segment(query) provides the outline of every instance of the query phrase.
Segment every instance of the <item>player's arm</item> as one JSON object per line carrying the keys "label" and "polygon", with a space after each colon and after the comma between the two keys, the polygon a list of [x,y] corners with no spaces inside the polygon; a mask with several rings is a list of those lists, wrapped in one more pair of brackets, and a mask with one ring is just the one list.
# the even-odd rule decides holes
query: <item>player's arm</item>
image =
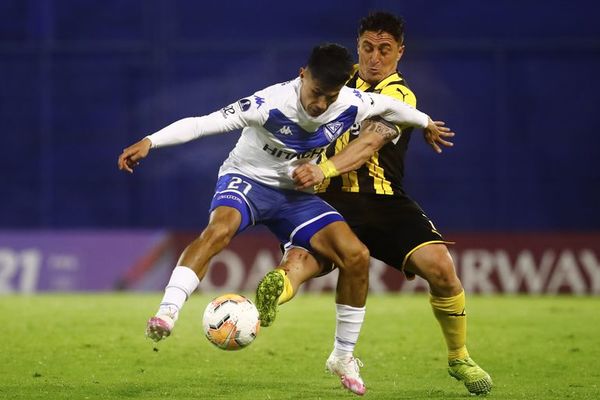
{"label": "player's arm", "polygon": [[199,117],[190,117],[179,120],[131,145],[123,150],[118,160],[119,169],[131,173],[143,158],[147,157],[151,149],[181,144],[207,136],[228,132],[248,126],[256,122],[260,123],[263,113],[259,112],[249,99],[243,99],[212,113]]}
{"label": "player's arm", "polygon": [[[344,149],[319,165],[307,163],[298,167],[293,171],[292,176],[298,189],[304,189],[320,183],[326,178],[330,178],[356,169],[363,165],[371,156],[388,142],[393,140],[400,132],[395,125],[378,117],[363,121],[359,138],[350,142]],[[425,137],[429,139],[430,145],[439,153],[441,149],[438,144],[453,146],[451,142],[446,141],[443,137],[451,137],[455,135],[442,121],[433,121],[425,114],[401,102],[390,98],[391,107],[402,106],[396,115],[394,121],[398,124],[404,121],[405,126],[415,126],[414,124],[420,123],[419,118],[426,118],[424,130]],[[405,115],[399,114],[406,111]],[[402,107],[407,107],[403,111]]]}
{"label": "player's arm", "polygon": [[454,132],[447,128],[444,121],[433,121],[430,117],[404,102],[382,94],[369,93],[368,95],[371,101],[371,107],[368,112],[375,115],[379,115],[386,120],[402,127],[410,127],[423,128],[425,141],[438,153],[442,153],[441,146],[452,147],[452,143],[446,140],[454,136]]}
{"label": "player's arm", "polygon": [[362,166],[374,153],[380,149],[387,143],[393,140],[400,132],[396,126],[378,117],[373,118],[362,122],[359,137],[352,141],[339,152],[324,162],[318,165],[310,163],[304,164],[298,167],[293,171],[292,176],[298,189],[304,189],[320,183],[326,178],[332,177],[355,170]]}
{"label": "player's arm", "polygon": [[362,122],[359,137],[352,141],[339,152],[327,160],[333,163],[338,173],[341,174],[355,170],[359,168],[372,157],[375,152],[379,150],[386,144],[398,136],[400,132],[396,126],[378,117],[375,117]]}

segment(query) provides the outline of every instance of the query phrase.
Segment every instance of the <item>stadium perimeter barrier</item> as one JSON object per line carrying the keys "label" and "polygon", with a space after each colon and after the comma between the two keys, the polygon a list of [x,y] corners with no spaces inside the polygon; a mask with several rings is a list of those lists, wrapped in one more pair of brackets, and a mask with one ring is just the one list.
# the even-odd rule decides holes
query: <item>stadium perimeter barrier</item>
{"label": "stadium perimeter barrier", "polygon": [[[194,237],[194,233],[153,230],[147,231],[106,231],[0,231],[0,294],[51,292],[107,291],[125,290],[132,291],[162,291],[181,251]],[[445,235],[448,239],[456,242],[450,249],[463,285],[468,292],[475,293],[600,295],[600,233],[510,233],[462,233]],[[263,275],[277,264],[280,258],[278,244],[270,233],[257,229],[237,236],[227,248],[213,259],[211,268],[198,289],[204,292],[252,292]],[[428,289],[423,279],[406,280],[401,273],[373,258],[370,269],[370,292],[422,292]],[[324,277],[310,281],[303,290],[310,292],[332,291],[336,286],[337,271]]]}

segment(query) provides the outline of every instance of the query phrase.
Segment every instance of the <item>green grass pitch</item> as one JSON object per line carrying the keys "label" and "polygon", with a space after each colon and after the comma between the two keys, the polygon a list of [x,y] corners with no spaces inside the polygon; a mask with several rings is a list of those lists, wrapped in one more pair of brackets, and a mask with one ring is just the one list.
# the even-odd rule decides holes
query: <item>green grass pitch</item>
{"label": "green grass pitch", "polygon": [[[256,341],[248,348],[235,352],[225,352],[211,345],[202,335],[201,318],[204,307],[213,295],[194,295],[184,309],[174,334],[158,346],[158,353],[143,335],[146,319],[154,312],[161,294],[138,294],[5,296],[0,298],[0,311],[3,316],[0,345],[0,399],[348,399],[357,397],[341,388],[338,379],[324,372],[324,362],[332,347],[334,327],[333,294],[300,296],[282,308],[274,325],[261,331]],[[492,375],[495,385],[489,399],[600,399],[600,297],[487,297],[469,296],[468,300],[469,328],[469,347],[472,357]],[[371,295],[368,301],[366,319],[356,352],[364,363],[362,375],[368,387],[365,399],[462,399],[470,397],[463,386],[448,376],[445,369],[445,346],[436,322],[431,313],[426,295]]]}

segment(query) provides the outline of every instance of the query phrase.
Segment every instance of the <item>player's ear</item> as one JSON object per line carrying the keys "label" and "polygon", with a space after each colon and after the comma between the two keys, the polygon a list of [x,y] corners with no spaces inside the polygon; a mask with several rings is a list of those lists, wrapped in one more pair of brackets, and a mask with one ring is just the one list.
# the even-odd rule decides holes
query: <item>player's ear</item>
{"label": "player's ear", "polygon": [[299,71],[299,76],[302,80],[304,78],[305,74],[305,68],[303,67],[301,67]]}
{"label": "player's ear", "polygon": [[403,55],[405,47],[404,45],[401,45],[400,44],[398,53],[397,57],[397,61],[398,63]]}

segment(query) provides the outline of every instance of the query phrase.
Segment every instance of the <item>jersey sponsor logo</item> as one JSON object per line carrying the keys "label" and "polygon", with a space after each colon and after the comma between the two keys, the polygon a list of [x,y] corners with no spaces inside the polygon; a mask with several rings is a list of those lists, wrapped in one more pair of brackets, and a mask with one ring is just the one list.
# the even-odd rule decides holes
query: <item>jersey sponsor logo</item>
{"label": "jersey sponsor logo", "polygon": [[296,152],[285,149],[279,148],[275,146],[271,146],[268,144],[263,145],[263,151],[268,153],[277,158],[282,158],[286,160],[301,159],[313,159],[319,156],[324,152],[324,148],[318,148],[312,149],[302,152]]}
{"label": "jersey sponsor logo", "polygon": [[227,115],[231,115],[235,114],[235,110],[232,104],[221,109],[221,112],[224,118],[226,118],[229,116]]}
{"label": "jersey sponsor logo", "polygon": [[279,133],[283,135],[289,136],[293,134],[291,129],[290,126],[286,125],[285,124],[282,128],[277,131]]}
{"label": "jersey sponsor logo", "polygon": [[257,109],[258,109],[264,104],[265,100],[265,99],[256,95],[254,95],[254,99],[256,104],[257,104]]}
{"label": "jersey sponsor logo", "polygon": [[244,112],[248,110],[251,106],[251,102],[249,99],[245,98],[238,101],[238,104],[242,112]]}
{"label": "jersey sponsor logo", "polygon": [[353,90],[354,95],[360,99],[360,100],[364,102],[361,91],[360,91],[356,89]]}
{"label": "jersey sponsor logo", "polygon": [[341,132],[343,127],[343,123],[338,121],[334,121],[329,123],[324,126],[324,132],[330,141],[333,141]]}

